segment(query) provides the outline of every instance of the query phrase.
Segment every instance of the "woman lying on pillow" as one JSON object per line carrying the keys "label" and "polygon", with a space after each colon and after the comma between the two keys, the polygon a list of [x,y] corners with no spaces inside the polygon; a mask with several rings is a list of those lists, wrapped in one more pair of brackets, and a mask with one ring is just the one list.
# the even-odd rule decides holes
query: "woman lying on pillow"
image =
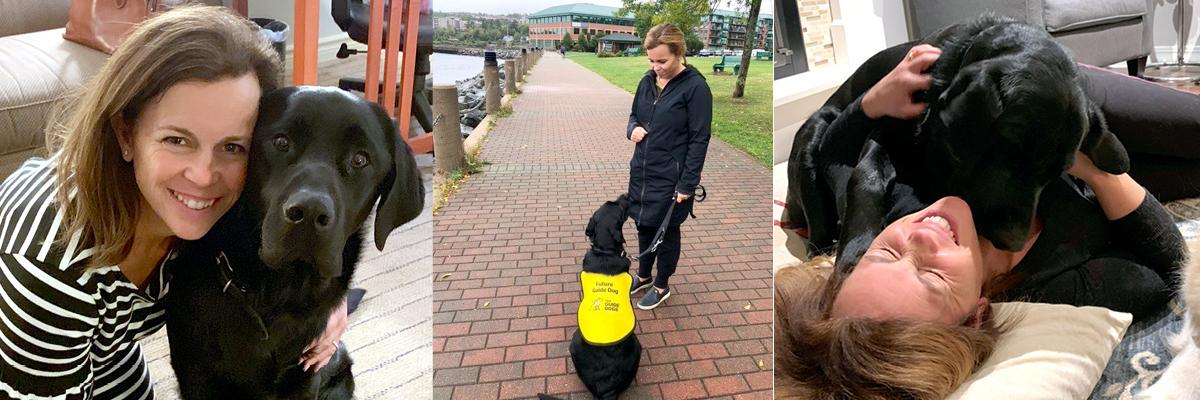
{"label": "woman lying on pillow", "polygon": [[[786,269],[776,276],[775,327],[776,393],[782,397],[825,399],[941,399],[956,389],[990,354],[1004,324],[992,320],[990,301],[1013,298],[1042,302],[1099,306],[1140,315],[1163,305],[1174,287],[1172,274],[1186,256],[1182,238],[1163,206],[1129,175],[1103,173],[1083,153],[1076,153],[1074,165],[1042,190],[1031,234],[1018,251],[1002,251],[977,233],[971,206],[958,197],[945,197],[887,223],[853,265],[840,266],[820,289],[803,283]],[[923,114],[926,105],[914,102],[912,93],[929,88],[930,78],[922,73],[940,56],[940,50],[924,44],[912,48],[893,70],[842,111],[841,118],[854,120],[846,126],[864,127],[879,123],[878,118],[912,119]],[[847,191],[845,182],[831,186]],[[1107,72],[1080,71],[1088,76]],[[892,190],[891,182],[878,182]]]}

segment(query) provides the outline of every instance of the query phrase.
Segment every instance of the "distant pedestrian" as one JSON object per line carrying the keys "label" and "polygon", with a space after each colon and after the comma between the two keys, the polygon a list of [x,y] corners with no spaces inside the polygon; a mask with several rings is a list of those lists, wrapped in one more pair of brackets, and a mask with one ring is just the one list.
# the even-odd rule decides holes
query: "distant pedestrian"
{"label": "distant pedestrian", "polygon": [[566,49],[565,46],[561,46],[560,45],[559,50],[561,57],[565,58]]}
{"label": "distant pedestrian", "polygon": [[[637,144],[630,165],[629,192],[630,214],[637,225],[640,253],[651,247],[661,224],[668,227],[656,251],[639,257],[639,269],[630,294],[654,286],[638,303],[638,308],[654,309],[671,294],[667,281],[675,270],[680,254],[680,226],[686,219],[694,203],[693,196],[699,183],[711,134],[712,96],[704,77],[696,68],[685,63],[686,46],[683,33],[672,24],[662,24],[650,28],[643,43],[652,68],[643,76],[635,93],[627,129],[627,138]],[[652,280],[651,273],[656,260],[658,264],[658,273]]]}

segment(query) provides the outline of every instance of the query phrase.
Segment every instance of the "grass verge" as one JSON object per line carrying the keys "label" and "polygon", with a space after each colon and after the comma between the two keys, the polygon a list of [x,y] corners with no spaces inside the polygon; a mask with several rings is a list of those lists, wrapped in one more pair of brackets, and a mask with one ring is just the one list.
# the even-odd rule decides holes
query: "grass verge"
{"label": "grass verge", "polygon": [[[696,67],[705,77],[713,95],[713,114],[712,131],[715,136],[748,154],[765,167],[769,167],[772,156],[772,110],[773,66],[770,61],[751,61],[743,98],[732,98],[736,77],[729,68],[726,73],[716,74],[712,73],[712,65],[720,62],[721,57],[689,57],[688,62]],[[595,54],[572,52],[567,54],[567,58],[600,75],[610,82],[632,94],[642,76],[650,68],[644,56],[627,57],[597,58]]]}

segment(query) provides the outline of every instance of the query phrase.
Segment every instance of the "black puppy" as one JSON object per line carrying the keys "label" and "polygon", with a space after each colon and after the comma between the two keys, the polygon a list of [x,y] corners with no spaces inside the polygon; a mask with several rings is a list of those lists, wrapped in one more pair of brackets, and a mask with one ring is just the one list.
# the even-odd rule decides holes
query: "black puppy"
{"label": "black puppy", "polygon": [[577,314],[579,329],[574,333],[569,349],[577,374],[593,396],[599,399],[616,399],[634,381],[643,349],[633,331],[635,323],[629,292],[633,280],[629,273],[630,261],[624,250],[623,226],[628,217],[629,202],[624,194],[614,201],[609,201],[596,210],[584,231],[592,245],[582,261],[581,283],[583,295]]}
{"label": "black puppy", "polygon": [[[1017,250],[1026,241],[1041,189],[1071,166],[1076,149],[1088,154],[1098,167],[1113,174],[1128,171],[1128,158],[1122,145],[1106,127],[1101,111],[1081,92],[1074,65],[1067,53],[1042,29],[1004,17],[987,15],[970,22],[947,27],[918,42],[911,42],[886,49],[865,62],[837,92],[799,129],[790,156],[786,220],[792,226],[807,226],[814,249],[825,253],[839,235],[839,249],[881,231],[881,220],[856,219],[867,226],[852,225],[839,215],[865,213],[893,220],[923,203],[948,195],[962,196],[972,208],[979,232],[1000,249]],[[924,42],[943,50],[931,69],[932,87],[917,97],[930,105],[921,120],[903,121],[887,118],[872,129],[839,123],[840,113],[897,65],[912,47]],[[896,202],[907,202],[906,207],[896,207]],[[883,190],[888,193],[858,193]]]}
{"label": "black puppy", "polygon": [[345,296],[363,245],[362,226],[378,200],[374,222],[374,241],[381,250],[390,231],[420,214],[424,196],[420,175],[407,144],[398,137],[394,123],[380,107],[341,90],[315,87],[288,87],[263,95],[253,140],[246,186],[238,202],[202,240],[183,246],[171,268],[170,289],[165,300],[172,361],[184,399],[283,398],[351,399],[354,387],[348,354],[343,345],[321,371],[305,373],[297,363],[306,347],[324,331],[330,314]]}

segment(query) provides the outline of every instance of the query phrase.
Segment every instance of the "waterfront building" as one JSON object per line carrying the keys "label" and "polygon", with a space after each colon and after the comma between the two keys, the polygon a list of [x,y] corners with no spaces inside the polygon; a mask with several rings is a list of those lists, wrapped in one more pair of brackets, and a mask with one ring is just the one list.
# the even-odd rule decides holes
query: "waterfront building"
{"label": "waterfront building", "polygon": [[547,48],[556,49],[564,34],[569,34],[573,40],[578,40],[580,35],[586,33],[593,37],[601,37],[617,33],[623,33],[636,36],[633,14],[629,14],[623,17],[614,16],[618,8],[587,3],[575,3],[555,6],[539,11],[528,16],[527,20],[529,27],[529,40],[533,46]]}

